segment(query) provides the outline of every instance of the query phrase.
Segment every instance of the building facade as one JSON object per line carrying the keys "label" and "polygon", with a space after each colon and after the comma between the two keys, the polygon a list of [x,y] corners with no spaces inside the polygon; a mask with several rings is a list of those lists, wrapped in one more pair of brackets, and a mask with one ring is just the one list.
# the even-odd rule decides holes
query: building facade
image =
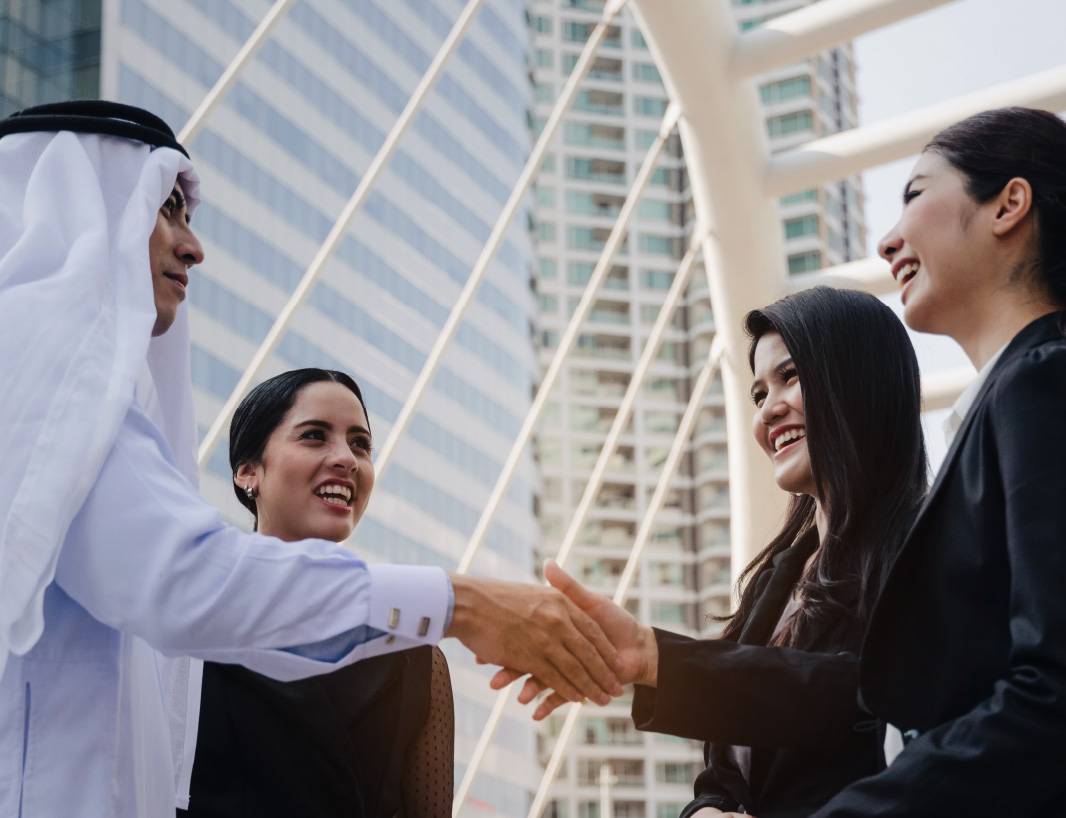
{"label": "building facade", "polygon": [[98,96],[101,40],[101,0],[6,0],[0,7],[0,118],[31,105],[76,98],[92,98]]}
{"label": "building facade", "polygon": [[[659,74],[635,20],[624,10],[612,24],[538,177],[536,204],[538,343],[542,368],[549,363],[668,105]],[[538,429],[537,450],[542,479],[539,507],[542,530],[540,557],[552,556],[563,538],[652,325],[688,244],[694,217],[681,145],[675,134],[668,143],[620,250]],[[698,423],[625,604],[643,621],[694,636],[714,636],[731,605],[731,562],[725,413],[720,381],[714,383],[702,403]],[[614,591],[697,375],[709,351],[715,330],[704,270],[696,268],[686,297],[671,325],[568,567],[581,579],[608,594]],[[585,710],[552,790],[554,800],[545,814],[563,818],[601,818],[601,770],[608,776],[612,818],[674,818],[691,797],[692,782],[702,767],[701,747],[696,743],[634,730],[628,696],[607,708]],[[771,149],[777,151],[855,124],[857,118],[852,51],[848,45],[759,79]],[[786,256],[780,263],[792,273],[807,272],[864,255],[861,184],[849,180],[782,199],[780,206]],[[536,105],[534,130],[545,120],[605,4],[600,0],[529,0]],[[806,0],[733,0],[742,30],[805,4]],[[540,738],[541,761],[547,761],[563,718],[553,715]]]}

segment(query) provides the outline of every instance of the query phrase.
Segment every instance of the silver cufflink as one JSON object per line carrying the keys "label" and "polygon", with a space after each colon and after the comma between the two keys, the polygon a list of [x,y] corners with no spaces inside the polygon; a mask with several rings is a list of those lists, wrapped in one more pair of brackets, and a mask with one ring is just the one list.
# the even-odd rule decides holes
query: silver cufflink
{"label": "silver cufflink", "polygon": [[399,608],[391,608],[388,620],[388,626],[390,629],[394,629],[399,626],[401,612]]}

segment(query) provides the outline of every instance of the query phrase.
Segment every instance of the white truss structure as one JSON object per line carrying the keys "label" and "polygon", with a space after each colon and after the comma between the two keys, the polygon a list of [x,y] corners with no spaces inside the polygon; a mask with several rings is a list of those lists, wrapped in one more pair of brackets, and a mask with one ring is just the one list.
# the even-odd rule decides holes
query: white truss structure
{"label": "white truss structure", "polygon": [[[950,0],[824,0],[772,20],[752,31],[738,33],[729,0],[632,0],[631,4],[672,102],[527,416],[457,570],[466,572],[491,522],[560,368],[566,361],[665,141],[677,126],[686,157],[696,213],[694,237],[622,399],[611,430],[557,557],[564,561],[592,503],[643,378],[700,252],[707,272],[718,334],[700,374],[613,598],[623,600],[690,433],[701,399],[720,368],[726,400],[733,566],[742,567],[766,540],[784,502],[748,432],[750,409],[746,386],[746,341],[738,320],[744,313],[792,291],[819,284],[847,286],[882,295],[894,289],[884,263],[872,257],[797,277],[785,274],[776,204],[779,196],[817,184],[829,182],[914,153],[940,128],[980,110],[1007,105],[1026,105],[1057,110],[1066,109],[1066,65],[900,115],[888,121],[824,137],[770,157],[754,76],[802,59],[865,33],[940,5]],[[608,0],[527,162],[377,459],[378,472],[386,467],[482,279],[610,25],[626,0]],[[204,464],[239,400],[252,382],[383,169],[483,1],[469,0],[357,188],[202,443],[198,459]],[[291,5],[291,0],[277,0],[185,126],[179,138],[190,140]],[[948,372],[927,379],[922,387],[925,409],[948,407],[972,376],[967,372]],[[528,815],[539,818],[580,709],[571,706]],[[458,816],[508,697],[501,692],[455,799],[453,814]]]}

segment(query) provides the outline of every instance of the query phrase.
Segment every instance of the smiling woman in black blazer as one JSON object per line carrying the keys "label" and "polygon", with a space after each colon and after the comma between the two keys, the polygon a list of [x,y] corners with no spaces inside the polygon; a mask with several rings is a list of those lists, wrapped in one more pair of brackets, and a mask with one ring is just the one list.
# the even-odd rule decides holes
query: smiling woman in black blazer
{"label": "smiling woman in black blazer", "polygon": [[1062,309],[1066,302],[1066,124],[1049,112],[1017,108],[984,112],[944,130],[925,148],[905,188],[903,216],[880,246],[902,288],[906,322],[914,329],[949,335],[959,342],[979,373],[977,382],[961,399],[948,423],[956,430],[948,454],[891,573],[871,621],[861,664],[861,688],[865,703],[912,739],[890,768],[843,791],[816,818],[864,816],[1066,816],[1066,496],[1066,342]]}
{"label": "smiling woman in black blazer", "polygon": [[[747,810],[762,818],[804,818],[851,782],[884,769],[882,726],[856,706],[858,649],[884,574],[913,519],[926,487],[926,463],[920,424],[919,369],[904,326],[888,307],[869,294],[821,287],[788,297],[746,316],[752,372],[753,436],[771,461],[777,486],[794,495],[782,530],[744,572],[740,604],[720,640],[698,640],[640,627],[624,610],[585,590],[552,565],[545,570],[547,578],[597,618],[628,664],[622,678],[639,683],[632,710],[638,728],[706,740],[707,767],[695,784],[695,797],[683,816]],[[791,695],[777,696],[760,683],[766,673],[815,694],[813,707]],[[539,717],[561,700],[555,697],[537,708]],[[852,656],[850,665],[839,666],[838,653]]]}

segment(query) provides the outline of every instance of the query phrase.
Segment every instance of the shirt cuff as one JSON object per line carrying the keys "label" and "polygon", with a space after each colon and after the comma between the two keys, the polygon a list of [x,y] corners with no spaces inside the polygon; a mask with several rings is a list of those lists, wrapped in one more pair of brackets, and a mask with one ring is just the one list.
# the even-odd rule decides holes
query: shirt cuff
{"label": "shirt cuff", "polygon": [[421,644],[435,644],[443,638],[449,623],[453,604],[453,593],[450,580],[446,572],[439,567],[379,564],[367,566],[370,579],[370,607],[367,625],[390,635],[412,640]]}

